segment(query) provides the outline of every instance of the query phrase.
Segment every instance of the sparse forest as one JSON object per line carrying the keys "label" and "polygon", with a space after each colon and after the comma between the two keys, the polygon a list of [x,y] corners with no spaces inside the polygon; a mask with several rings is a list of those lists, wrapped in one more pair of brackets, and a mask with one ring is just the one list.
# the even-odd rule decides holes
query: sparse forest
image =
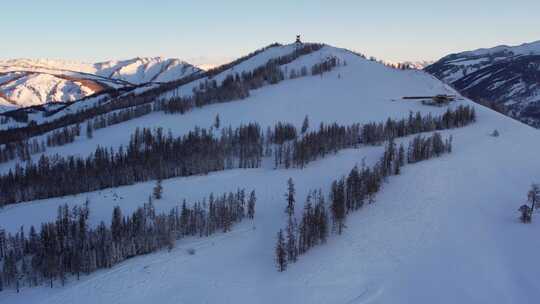
{"label": "sparse forest", "polygon": [[[328,206],[320,189],[309,192],[307,196],[301,218],[298,225],[294,214],[294,210],[291,206],[291,201],[294,201],[294,191],[291,191],[292,180],[288,181],[287,202],[287,214],[286,241],[281,240],[283,232],[279,231],[276,248],[276,260],[278,271],[285,271],[288,264],[296,262],[299,256],[305,253],[314,246],[325,243],[331,231],[338,235],[342,234],[346,226],[346,219],[349,214],[362,208],[366,203],[371,204],[375,202],[375,195],[382,187],[387,178],[394,175],[399,175],[403,166],[436,157],[452,152],[452,138],[443,139],[440,133],[435,132],[430,136],[417,135],[410,141],[406,149],[402,144],[398,148],[393,137],[389,139],[385,147],[385,151],[377,163],[370,168],[364,164],[352,168],[348,176],[332,181]],[[280,254],[283,245],[287,254],[285,260]]]}
{"label": "sparse forest", "polygon": [[[158,87],[149,89],[137,95],[133,94],[129,89],[105,90],[99,94],[109,98],[103,98],[92,107],[62,116],[54,120],[42,123],[30,122],[24,127],[0,130],[0,144],[17,143],[23,142],[34,136],[40,135],[51,131],[92,120],[92,129],[101,128],[145,115],[153,111],[164,111],[168,113],[183,113],[193,108],[215,103],[226,102],[244,98],[249,96],[249,90],[259,88],[265,85],[278,83],[286,78],[280,66],[291,62],[299,57],[316,51],[322,48],[325,44],[304,44],[294,50],[291,54],[271,59],[263,65],[249,72],[230,74],[219,84],[213,77],[252,57],[277,44],[273,44],[234,61],[203,73],[197,73],[177,80],[162,84]],[[193,92],[193,96],[187,97],[174,96],[177,88],[188,83],[200,80],[206,78]],[[18,121],[28,122],[26,113],[22,109],[3,114]],[[162,94],[173,92],[173,96],[163,99]],[[56,109],[50,113],[45,113],[45,116],[50,116],[62,109]],[[322,62],[327,67],[331,66]],[[109,102],[102,102],[109,99]]]}
{"label": "sparse forest", "polygon": [[216,196],[212,194],[206,199],[189,204],[185,201],[180,206],[173,209],[168,213],[157,213],[151,198],[141,207],[129,215],[124,215],[118,206],[114,208],[110,225],[102,222],[96,227],[90,227],[89,222],[90,209],[88,203],[83,206],[75,206],[71,209],[66,205],[59,207],[56,221],[42,224],[39,230],[32,226],[27,235],[22,227],[20,231],[12,235],[0,229],[0,292],[4,288],[16,288],[37,286],[45,283],[53,287],[56,281],[63,285],[69,278],[79,279],[81,274],[88,274],[103,268],[110,268],[127,259],[166,248],[170,250],[175,246],[176,241],[186,237],[206,237],[218,232],[226,233],[231,230],[233,225],[245,219],[254,217],[256,197],[253,190],[248,199],[244,189],[239,189],[236,193],[226,193]]}
{"label": "sparse forest", "polygon": [[[194,175],[235,168],[259,168],[263,157],[273,157],[275,167],[286,168],[294,167],[301,168],[310,162],[345,148],[355,147],[361,144],[370,145],[380,144],[386,140],[418,133],[461,127],[473,122],[475,118],[474,108],[467,106],[460,106],[453,110],[448,109],[443,115],[438,116],[410,114],[408,118],[399,120],[389,119],[384,123],[355,124],[351,126],[341,126],[335,123],[330,125],[321,124],[319,130],[305,133],[301,138],[295,127],[289,124],[278,123],[273,130],[268,129],[265,136],[257,122],[235,128],[221,128],[221,136],[215,136],[210,130],[197,128],[185,135],[177,138],[159,128],[155,130],[145,129],[138,129],[131,135],[129,145],[115,150],[99,146],[96,151],[86,158],[72,156],[66,157],[42,155],[36,163],[29,161],[25,167],[17,164],[15,169],[0,176],[0,206],[24,201],[61,196],[97,190],[151,180]],[[428,152],[422,150],[407,161],[423,160],[423,154]],[[441,150],[438,144],[436,150]]]}
{"label": "sparse forest", "polygon": [[[45,151],[45,143],[29,138],[48,132],[45,141],[47,147],[64,145],[72,142],[80,135],[80,124],[86,121],[86,138],[92,138],[95,130],[104,128],[149,114],[155,111],[184,114],[194,108],[217,103],[228,102],[249,97],[249,91],[270,84],[276,84],[286,78],[280,67],[302,56],[318,50],[325,45],[319,44],[307,44],[295,50],[292,54],[276,58],[269,61],[264,65],[250,72],[230,74],[219,84],[212,76],[224,71],[228,65],[200,74],[196,74],[181,80],[165,84],[158,89],[152,89],[136,96],[130,94],[122,95],[110,102],[103,104],[99,103],[89,109],[66,115],[53,121],[40,124],[30,123],[25,127],[0,130],[0,163],[12,160],[16,158],[25,161],[29,159],[30,155]],[[209,77],[193,90],[193,96],[183,97],[174,96],[166,98],[158,97],[162,94],[186,83],[200,79],[205,76]],[[330,70],[341,63],[335,58],[331,57],[312,67],[312,75],[317,75]],[[258,54],[256,52],[236,61],[240,62]],[[219,116],[215,122],[216,129],[219,129]],[[301,72],[300,76],[307,76],[307,72]],[[308,71],[305,67],[301,71]]]}

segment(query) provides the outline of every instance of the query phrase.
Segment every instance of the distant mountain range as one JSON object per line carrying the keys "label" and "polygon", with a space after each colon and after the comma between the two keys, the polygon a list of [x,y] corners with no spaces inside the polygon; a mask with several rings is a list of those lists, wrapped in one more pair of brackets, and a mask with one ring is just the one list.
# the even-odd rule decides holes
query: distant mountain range
{"label": "distant mountain range", "polygon": [[74,101],[110,88],[119,88],[154,82],[166,82],[178,79],[199,71],[200,69],[179,59],[157,57],[145,58],[136,58],[117,61],[117,60],[95,63],[86,63],[70,61],[39,59],[17,59],[0,61],[0,110],[57,102],[65,102]]}
{"label": "distant mountain range", "polygon": [[428,66],[434,63],[434,61],[429,61],[423,60],[421,61],[404,61],[400,63],[403,65],[405,65],[415,69],[423,69]]}
{"label": "distant mountain range", "polygon": [[478,102],[491,106],[519,120],[535,127],[540,127],[540,41],[527,43],[517,46],[503,46],[451,54],[426,67],[424,70],[451,85],[462,94]]}

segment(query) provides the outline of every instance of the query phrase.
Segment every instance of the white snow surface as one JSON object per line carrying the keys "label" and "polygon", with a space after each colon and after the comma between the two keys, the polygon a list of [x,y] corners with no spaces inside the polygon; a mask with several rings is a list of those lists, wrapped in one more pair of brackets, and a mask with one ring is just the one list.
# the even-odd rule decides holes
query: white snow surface
{"label": "white snow surface", "polygon": [[413,69],[416,69],[421,70],[430,65],[434,63],[434,61],[428,60],[420,60],[418,61],[403,61],[399,62],[391,61],[384,61],[385,64],[392,66],[397,67],[400,65],[407,65]]}
{"label": "white snow surface", "polygon": [[[169,179],[163,182],[164,198],[155,202],[156,209],[167,211],[185,198],[191,201],[204,198],[211,192],[235,191],[239,187],[256,190],[258,200],[255,219],[235,226],[232,232],[209,237],[179,240],[175,249],[135,258],[108,269],[68,282],[66,286],[26,288],[19,294],[11,290],[0,293],[0,304],[32,303],[131,303],[358,303],[537,303],[540,296],[540,266],[534,262],[540,254],[540,246],[536,240],[540,226],[537,220],[530,225],[519,224],[517,208],[526,200],[526,192],[532,182],[540,180],[539,133],[534,129],[476,104],[478,121],[471,126],[442,132],[454,136],[453,154],[405,167],[401,175],[390,178],[376,198],[376,202],[349,216],[344,235],[331,237],[326,245],[313,248],[283,273],[277,272],[272,261],[276,232],[286,224],[284,194],[288,177],[293,177],[297,190],[297,214],[300,214],[308,190],[320,188],[327,194],[332,180],[345,174],[364,158],[370,165],[382,154],[382,147],[365,147],[350,149],[309,164],[306,169],[275,170],[268,166],[258,169],[224,171],[202,176]],[[322,76],[298,78],[256,90],[246,100],[204,107],[182,115],[153,114],[94,132],[94,139],[79,138],[74,144],[47,150],[47,153],[87,155],[96,145],[115,146],[127,142],[130,132],[137,127],[164,127],[179,136],[196,126],[209,127],[218,112],[223,126],[256,121],[265,127],[279,121],[291,122],[299,127],[306,114],[313,129],[322,121],[346,124],[406,117],[410,111],[438,114],[446,110],[400,99],[403,95],[453,93],[451,89],[432,77],[420,71],[399,71],[362,59],[342,50],[328,47],[325,51],[348,61],[346,65]],[[0,225],[9,231],[55,219],[57,207],[62,204],[81,204],[89,197],[92,224],[110,220],[112,208],[119,204],[126,215],[146,201],[154,182],[134,185],[10,206],[0,210]],[[497,138],[488,136],[495,128],[502,134]],[[195,256],[185,252],[191,248],[196,250]],[[315,60],[319,54],[301,60]],[[5,170],[14,164],[5,164],[0,169]],[[462,104],[474,104],[466,99]]]}
{"label": "white snow surface", "polygon": [[95,63],[87,63],[71,61],[43,59],[14,59],[0,61],[0,92],[20,107],[24,107],[60,101],[65,102],[73,101],[92,94],[96,91],[88,84],[77,80],[88,80],[100,86],[111,87],[120,87],[151,82],[166,82],[182,78],[201,70],[176,58],[150,57],[138,57],[127,60],[117,60]]}
{"label": "white snow surface", "polygon": [[180,78],[200,69],[176,58],[150,57],[137,57],[132,59],[122,60],[113,60],[95,63],[88,63],[73,61],[46,59],[13,59],[0,61],[0,72],[14,71],[19,70],[37,72],[45,72],[53,74],[74,73],[82,73],[99,76],[104,78],[117,79],[125,81],[134,84],[140,84],[148,82],[165,82]]}
{"label": "white snow surface", "polygon": [[482,48],[475,50],[462,53],[462,54],[478,56],[484,56],[489,54],[493,54],[501,52],[510,52],[516,55],[536,55],[540,54],[540,40],[515,46],[502,45],[490,48]]}
{"label": "white snow surface", "polygon": [[[403,71],[386,67],[378,63],[363,59],[345,50],[327,46],[316,52],[301,57],[285,66],[283,70],[289,72],[293,67],[299,71],[302,66],[310,67],[328,56],[337,56],[348,64],[322,76],[314,77],[310,76],[282,82],[277,85],[268,86],[250,92],[250,98],[223,104],[217,104],[194,110],[185,115],[174,115],[157,112],[103,129],[94,130],[93,139],[87,139],[84,135],[76,139],[74,143],[63,146],[47,148],[46,154],[74,155],[87,156],[94,151],[97,145],[116,147],[129,144],[129,136],[137,128],[151,128],[162,127],[176,135],[185,134],[196,126],[207,128],[211,126],[218,113],[223,126],[237,127],[241,124],[256,121],[265,129],[280,121],[290,122],[299,127],[307,114],[313,127],[318,127],[321,122],[348,124],[363,122],[376,121],[390,117],[401,118],[410,111],[426,110],[439,113],[445,109],[424,107],[414,102],[401,102],[401,96],[420,95],[451,94],[455,92],[430,75],[420,71],[411,70]],[[230,70],[239,72],[255,68],[266,63],[270,58],[290,53],[292,46],[282,46],[270,49],[242,63]],[[175,90],[181,94],[189,94],[197,84],[190,83]],[[0,164],[0,172],[4,172],[14,167],[16,161]],[[225,71],[214,78],[219,81],[225,78],[230,71]],[[42,154],[36,154],[31,157],[36,161]],[[46,118],[51,121],[60,113]]]}
{"label": "white snow surface", "polygon": [[[188,96],[193,94],[193,89],[199,86],[203,82],[210,80],[222,81],[229,75],[240,74],[245,71],[252,71],[257,68],[263,66],[271,59],[293,53],[298,46],[294,44],[269,47],[229,69],[225,70],[211,78],[204,77],[186,84],[162,94],[159,98],[169,98],[175,96]],[[99,101],[106,101],[103,96],[96,96],[69,105],[63,109],[50,116],[44,116],[42,112],[28,113],[28,120],[42,123],[54,120],[64,115],[74,113],[80,110],[89,108],[93,106]],[[324,47],[320,51],[304,56],[292,63],[287,65],[283,69],[287,76],[289,72],[288,68],[296,68],[298,73],[302,66],[311,67],[313,64],[318,63],[329,56],[340,54],[349,57],[353,56],[357,58],[348,51],[331,47]],[[123,66],[129,65],[130,60],[116,62],[97,64],[102,70],[105,76],[109,76],[115,73],[110,66],[114,66],[117,71]],[[139,94],[160,85],[156,83],[148,83],[132,90],[126,94]],[[21,123],[11,120],[8,123],[0,125],[0,129],[4,129],[16,127],[20,127]],[[160,75],[159,79],[165,79],[170,74],[166,71]],[[194,70],[193,73],[199,72]]]}
{"label": "white snow surface", "polygon": [[16,101],[17,105],[24,107],[43,104],[43,101],[50,102],[61,102],[74,101],[94,93],[92,89],[85,86],[80,83],[60,78],[47,74],[29,74],[0,87],[3,94],[11,100]]}

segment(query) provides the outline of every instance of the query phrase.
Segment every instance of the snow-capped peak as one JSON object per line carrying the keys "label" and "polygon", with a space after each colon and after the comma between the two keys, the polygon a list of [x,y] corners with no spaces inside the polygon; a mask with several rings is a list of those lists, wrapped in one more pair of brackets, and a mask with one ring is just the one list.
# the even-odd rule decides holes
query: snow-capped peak
{"label": "snow-capped peak", "polygon": [[540,54],[540,40],[528,43],[524,43],[520,45],[515,46],[501,45],[495,47],[489,48],[482,48],[474,50],[461,53],[459,53],[463,55],[474,56],[483,56],[487,55],[500,53],[505,52],[511,53],[514,55],[536,55]]}
{"label": "snow-capped peak", "polygon": [[115,88],[152,82],[166,82],[179,79],[201,70],[177,58],[151,57],[137,57],[132,59],[122,60],[113,60],[95,63],[88,63],[68,60],[50,59],[32,59],[24,58],[4,60],[0,61],[0,94],[12,105],[22,107],[43,104],[51,102],[64,102],[76,100],[110,87]]}

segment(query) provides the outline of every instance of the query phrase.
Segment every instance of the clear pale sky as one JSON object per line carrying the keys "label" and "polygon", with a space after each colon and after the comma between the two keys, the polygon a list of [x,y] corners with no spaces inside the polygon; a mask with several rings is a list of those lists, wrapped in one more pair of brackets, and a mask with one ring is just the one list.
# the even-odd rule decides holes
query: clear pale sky
{"label": "clear pale sky", "polygon": [[106,0],[81,1],[75,0],[7,0],[1,2],[0,27],[0,58],[59,58],[89,61],[129,58],[139,56],[154,56],[177,57],[197,64],[208,63],[222,63],[274,42],[288,43],[293,41],[297,33],[302,34],[304,41],[322,42],[358,51],[368,55],[391,61],[420,60],[435,60],[449,53],[502,44],[511,45],[540,40],[540,0],[490,1],[460,0],[446,1],[430,0],[390,1],[386,0],[366,1],[296,1],[292,0],[242,1],[230,1]]}

